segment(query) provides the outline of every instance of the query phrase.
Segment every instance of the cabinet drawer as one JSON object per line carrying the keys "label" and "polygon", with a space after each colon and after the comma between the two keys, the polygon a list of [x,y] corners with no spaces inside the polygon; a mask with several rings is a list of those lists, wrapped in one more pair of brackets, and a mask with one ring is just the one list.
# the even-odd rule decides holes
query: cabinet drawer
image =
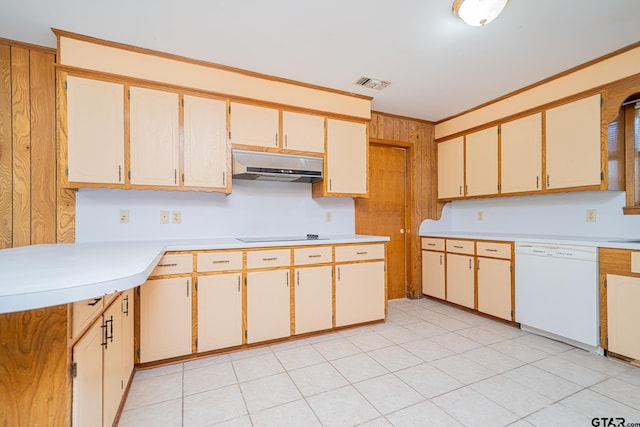
{"label": "cabinet drawer", "polygon": [[290,249],[278,249],[276,250],[248,251],[247,254],[247,269],[275,267],[290,266]]}
{"label": "cabinet drawer", "polygon": [[631,252],[631,272],[634,273],[639,273],[640,275],[640,252]]}
{"label": "cabinet drawer", "polygon": [[507,243],[502,243],[486,242],[478,241],[476,245],[477,255],[482,256],[497,258],[511,259],[511,245]]}
{"label": "cabinet drawer", "polygon": [[238,251],[239,252],[215,252],[197,253],[197,272],[203,272],[221,271],[232,270],[242,270],[242,252]]}
{"label": "cabinet drawer", "polygon": [[474,255],[474,241],[462,240],[446,240],[446,248],[447,252],[458,253],[463,254]]}
{"label": "cabinet drawer", "polygon": [[87,326],[94,318],[96,314],[103,310],[104,304],[104,297],[97,297],[73,303],[73,315],[72,336],[74,337]]}
{"label": "cabinet drawer", "polygon": [[335,246],[335,262],[343,262],[364,260],[383,259],[385,255],[384,244],[371,244],[369,245],[361,245],[339,246]]}
{"label": "cabinet drawer", "polygon": [[321,247],[317,247],[303,248],[294,249],[294,265],[303,265],[324,263],[328,263],[332,261],[332,251],[330,246],[325,246]]}
{"label": "cabinet drawer", "polygon": [[422,249],[440,251],[444,251],[445,249],[445,239],[440,238],[436,238],[422,237],[421,242],[422,240]]}
{"label": "cabinet drawer", "polygon": [[163,256],[151,274],[151,276],[155,276],[177,274],[189,273],[193,271],[193,258],[192,254],[188,253],[186,254],[167,254]]}

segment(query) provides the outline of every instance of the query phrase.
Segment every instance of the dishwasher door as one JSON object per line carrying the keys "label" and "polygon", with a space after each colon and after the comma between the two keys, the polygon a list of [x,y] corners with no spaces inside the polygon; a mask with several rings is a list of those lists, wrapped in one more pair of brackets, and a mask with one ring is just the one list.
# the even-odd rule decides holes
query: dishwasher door
{"label": "dishwasher door", "polygon": [[599,289],[597,259],[597,248],[578,246],[559,246],[520,243],[516,245],[515,303],[516,321],[520,323],[523,329],[533,329],[552,334],[552,337],[591,349],[597,349],[599,345]]}

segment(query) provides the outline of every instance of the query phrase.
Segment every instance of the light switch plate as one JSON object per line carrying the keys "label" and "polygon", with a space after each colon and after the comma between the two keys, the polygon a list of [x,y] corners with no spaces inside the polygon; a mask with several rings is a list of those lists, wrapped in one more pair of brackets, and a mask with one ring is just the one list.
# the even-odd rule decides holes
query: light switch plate
{"label": "light switch plate", "polygon": [[119,222],[124,224],[125,223],[129,223],[129,210],[121,209],[119,215]]}
{"label": "light switch plate", "polygon": [[177,210],[173,210],[175,211],[172,211],[172,223],[175,224],[180,224],[181,222],[181,211]]}
{"label": "light switch plate", "polygon": [[597,210],[595,209],[587,209],[586,214],[586,222],[596,222]]}
{"label": "light switch plate", "polygon": [[169,224],[169,211],[163,210],[161,210],[160,213],[160,224]]}

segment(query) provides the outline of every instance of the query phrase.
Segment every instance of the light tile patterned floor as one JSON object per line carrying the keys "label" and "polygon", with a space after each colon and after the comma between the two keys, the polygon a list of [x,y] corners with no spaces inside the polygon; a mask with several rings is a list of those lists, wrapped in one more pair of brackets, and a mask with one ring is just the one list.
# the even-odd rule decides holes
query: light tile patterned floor
{"label": "light tile patterned floor", "polygon": [[640,423],[640,369],[508,326],[431,300],[422,299],[390,301],[388,320],[383,324],[356,328],[330,334],[137,372],[120,422],[120,427],[139,426],[276,426],[480,426],[591,426],[594,417],[624,417],[627,423]]}

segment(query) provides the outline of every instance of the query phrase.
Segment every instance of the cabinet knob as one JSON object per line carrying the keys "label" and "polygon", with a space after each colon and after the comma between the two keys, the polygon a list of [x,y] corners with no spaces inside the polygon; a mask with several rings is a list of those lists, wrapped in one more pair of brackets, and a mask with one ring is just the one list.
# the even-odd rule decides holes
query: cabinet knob
{"label": "cabinet knob", "polygon": [[405,229],[403,228],[401,228],[400,231],[401,234],[404,234],[405,233]]}

